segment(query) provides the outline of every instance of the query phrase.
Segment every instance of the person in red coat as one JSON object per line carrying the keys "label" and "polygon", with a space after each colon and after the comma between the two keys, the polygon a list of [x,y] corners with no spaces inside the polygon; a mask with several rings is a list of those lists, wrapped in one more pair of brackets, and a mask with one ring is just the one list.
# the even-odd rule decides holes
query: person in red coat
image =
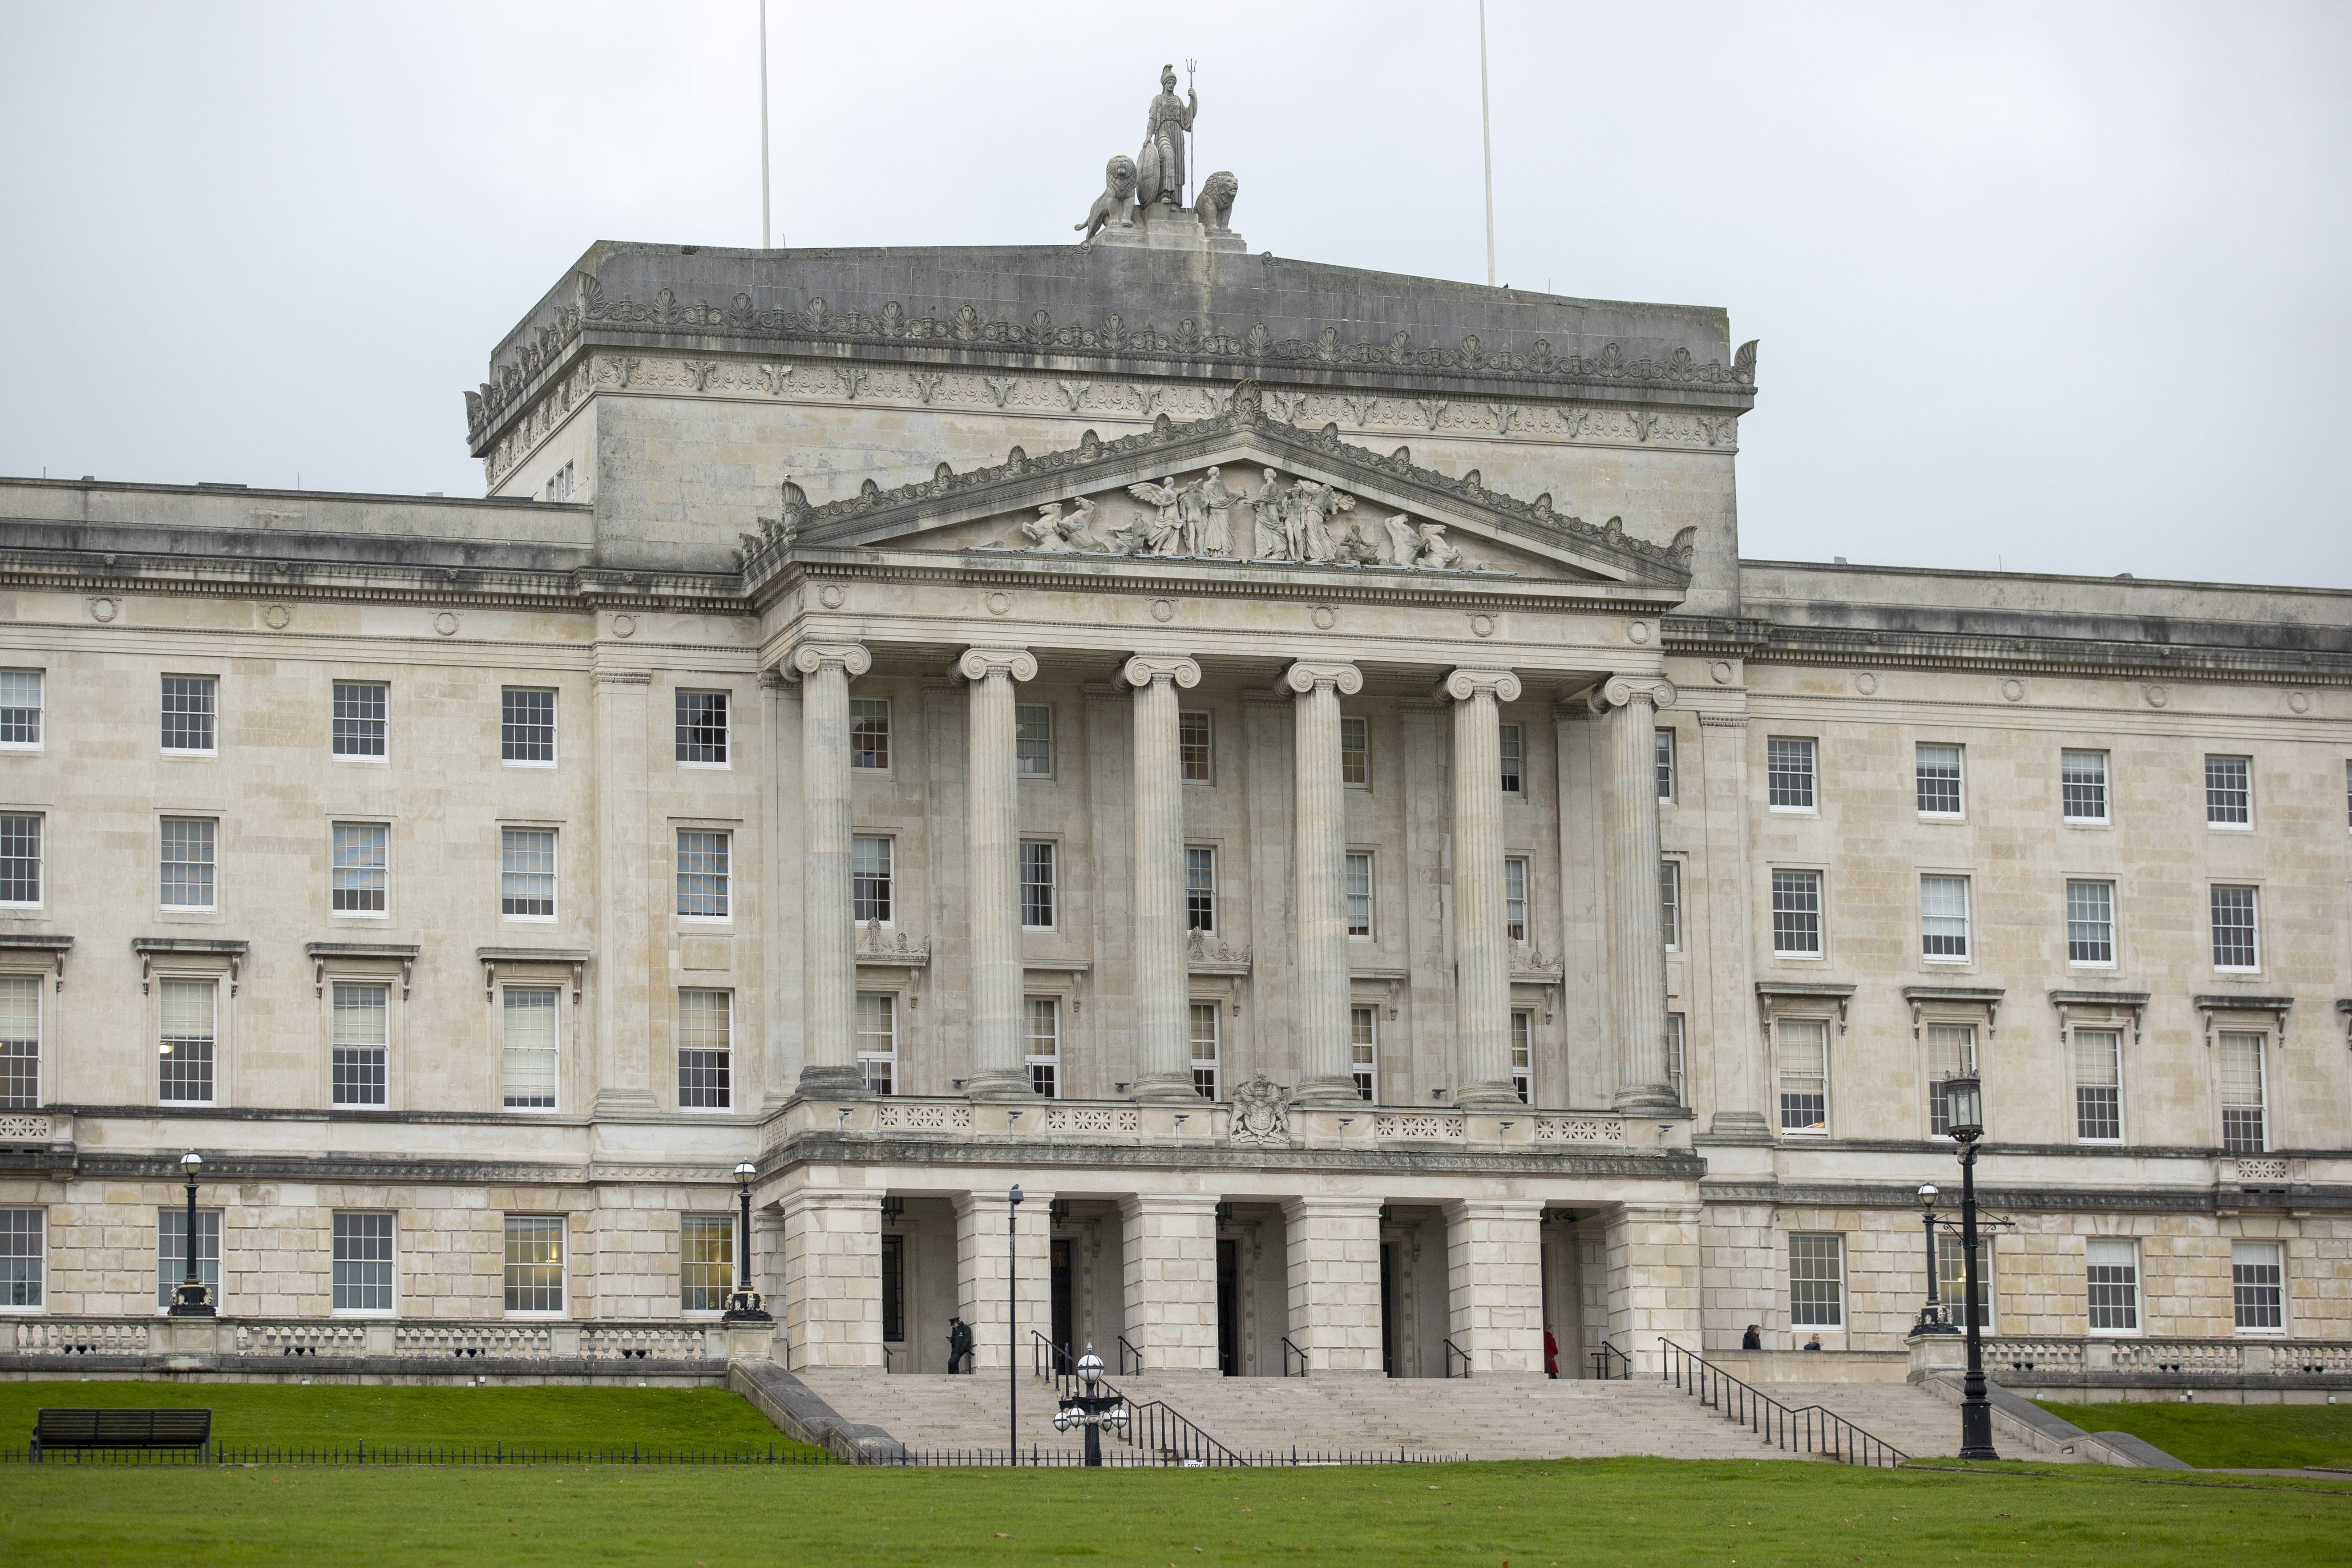
{"label": "person in red coat", "polygon": [[1557,1341],[1551,1331],[1547,1327],[1544,1333],[1545,1370],[1547,1376],[1556,1379],[1559,1375],[1558,1355],[1559,1349]]}

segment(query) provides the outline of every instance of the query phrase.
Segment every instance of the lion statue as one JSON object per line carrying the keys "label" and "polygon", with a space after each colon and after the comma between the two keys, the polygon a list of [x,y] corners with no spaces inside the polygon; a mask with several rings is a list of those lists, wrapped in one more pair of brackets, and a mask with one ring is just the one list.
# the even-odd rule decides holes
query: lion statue
{"label": "lion statue", "polygon": [[1196,210],[1209,232],[1221,234],[1229,232],[1231,212],[1237,194],[1237,180],[1230,171],[1218,171],[1209,175],[1201,187],[1196,198]]}
{"label": "lion statue", "polygon": [[1136,163],[1124,154],[1114,155],[1106,165],[1106,188],[1094,203],[1085,222],[1073,227],[1083,232],[1085,243],[1106,226],[1132,227],[1132,200],[1138,179]]}

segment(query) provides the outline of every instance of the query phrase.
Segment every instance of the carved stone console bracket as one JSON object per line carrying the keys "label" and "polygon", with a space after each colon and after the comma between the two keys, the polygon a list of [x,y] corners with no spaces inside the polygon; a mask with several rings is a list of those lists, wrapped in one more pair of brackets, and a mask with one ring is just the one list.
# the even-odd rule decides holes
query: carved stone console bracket
{"label": "carved stone console bracket", "polygon": [[1761,1026],[1769,1047],[1776,1002],[1834,1002],[1839,1032],[1842,1037],[1847,1030],[1849,1003],[1857,987],[1849,984],[1777,982],[1758,982],[1756,986]]}
{"label": "carved stone console bracket", "polygon": [[2059,1013],[2062,1036],[2071,1026],[2071,1015],[2075,1012],[2093,1012],[2110,1016],[2116,1012],[2128,1011],[2132,1017],[2134,1045],[2139,1044],[2142,1037],[2144,1011],[2150,1000],[2150,994],[2082,990],[2053,990],[2048,993],[2049,1001]]}
{"label": "carved stone console bracket", "polygon": [[141,957],[142,994],[151,990],[153,961],[158,956],[207,956],[226,958],[231,983],[231,996],[237,994],[243,963],[250,946],[246,940],[186,938],[132,938],[131,950]]}
{"label": "carved stone console bracket", "polygon": [[1071,988],[1071,1012],[1074,1017],[1081,1015],[1091,986],[1091,960],[1034,960],[1024,958],[1022,964],[1024,973],[1067,975]]}
{"label": "carved stone console bracket", "polygon": [[1999,1007],[2005,996],[2005,988],[1913,985],[1903,988],[1902,994],[1910,1006],[1915,1040],[1921,1035],[1923,1007],[1930,1005],[1981,1006],[1986,1010],[1988,1035],[1997,1035]]}
{"label": "carved stone console bracket", "polygon": [[1410,971],[1401,968],[1370,968],[1357,967],[1350,971],[1350,984],[1378,984],[1385,987],[1387,1017],[1392,1021],[1399,1018],[1402,989],[1410,981]]}
{"label": "carved stone console bracket", "polygon": [[2275,1019],[2278,1046],[2283,1048],[2286,1042],[2287,1017],[2294,1004],[2293,996],[2274,995],[2196,994],[2190,999],[2200,1018],[2206,1047],[2212,1046],[2213,1018],[2215,1014],[2238,1012],[2269,1014]]}
{"label": "carved stone console bracket", "polygon": [[330,962],[337,960],[367,960],[396,962],[400,964],[403,1001],[409,1000],[415,963],[421,951],[417,945],[359,943],[311,942],[306,944],[305,952],[314,964],[314,995],[323,996],[324,971]]}
{"label": "carved stone console bracket", "polygon": [[477,949],[477,958],[485,967],[486,1002],[495,1000],[497,970],[500,964],[557,966],[570,969],[572,1000],[577,1005],[583,990],[585,964],[593,955],[589,950],[482,947]]}
{"label": "carved stone console bracket", "polygon": [[67,956],[74,943],[74,938],[68,935],[25,934],[0,934],[0,953],[27,952],[45,952],[50,955],[54,964],[55,990],[61,992]]}

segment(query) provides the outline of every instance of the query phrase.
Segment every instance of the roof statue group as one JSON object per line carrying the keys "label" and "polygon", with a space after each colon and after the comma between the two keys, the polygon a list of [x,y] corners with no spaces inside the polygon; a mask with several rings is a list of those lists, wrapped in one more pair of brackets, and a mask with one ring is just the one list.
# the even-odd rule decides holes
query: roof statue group
{"label": "roof statue group", "polygon": [[[1136,159],[1115,154],[1107,164],[1105,191],[1096,200],[1085,222],[1074,226],[1089,241],[1106,228],[1126,230],[1156,207],[1182,212],[1188,164],[1186,134],[1192,130],[1197,110],[1197,93],[1178,99],[1174,68],[1167,65],[1160,75],[1160,91],[1148,110],[1145,141]],[[1237,193],[1237,180],[1230,171],[1217,171],[1202,184],[1193,210],[1211,233],[1229,233],[1231,210]]]}
{"label": "roof statue group", "polygon": [[1116,530],[1100,530],[1096,503],[1084,496],[1040,506],[1038,518],[1020,525],[1032,553],[1097,552],[1160,557],[1226,558],[1436,569],[1469,569],[1461,550],[1445,538],[1444,524],[1415,523],[1405,514],[1391,515],[1368,534],[1363,521],[1341,518],[1357,505],[1354,497],[1319,481],[1300,479],[1285,488],[1276,469],[1266,468],[1254,497],[1233,489],[1213,465],[1200,479],[1180,486],[1173,477],[1127,486],[1129,494],[1147,508]]}

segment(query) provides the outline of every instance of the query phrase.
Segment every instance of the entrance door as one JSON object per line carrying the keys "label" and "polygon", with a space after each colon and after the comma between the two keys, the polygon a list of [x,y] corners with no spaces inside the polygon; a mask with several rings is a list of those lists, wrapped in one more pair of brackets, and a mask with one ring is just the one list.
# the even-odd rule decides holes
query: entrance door
{"label": "entrance door", "polygon": [[1217,1281],[1218,1343],[1221,1373],[1226,1376],[1241,1376],[1239,1351],[1239,1315],[1237,1244],[1234,1240],[1220,1239],[1217,1243]]}
{"label": "entrance door", "polygon": [[1380,1248],[1381,1275],[1380,1296],[1381,1318],[1381,1342],[1384,1375],[1394,1377],[1396,1373],[1393,1300],[1392,1246],[1383,1242]]}
{"label": "entrance door", "polygon": [[1052,1241],[1050,1283],[1052,1325],[1051,1333],[1054,1343],[1073,1357],[1080,1352],[1072,1345],[1073,1320],[1072,1302],[1071,1241],[1058,1238]]}

